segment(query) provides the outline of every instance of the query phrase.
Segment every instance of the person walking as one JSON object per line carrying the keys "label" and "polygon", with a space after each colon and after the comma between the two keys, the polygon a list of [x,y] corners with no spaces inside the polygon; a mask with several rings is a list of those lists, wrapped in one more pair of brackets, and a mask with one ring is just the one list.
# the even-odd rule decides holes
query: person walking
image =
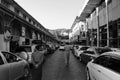
{"label": "person walking", "polygon": [[68,51],[65,51],[65,60],[66,66],[69,66],[69,62],[70,56],[70,50],[66,50]]}

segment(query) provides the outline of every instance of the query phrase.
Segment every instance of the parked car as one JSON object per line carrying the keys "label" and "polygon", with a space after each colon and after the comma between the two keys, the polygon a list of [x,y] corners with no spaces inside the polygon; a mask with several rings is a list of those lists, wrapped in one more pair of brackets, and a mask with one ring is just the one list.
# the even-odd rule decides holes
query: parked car
{"label": "parked car", "polygon": [[60,45],[59,50],[65,50],[65,46],[64,45]]}
{"label": "parked car", "polygon": [[88,61],[87,68],[87,80],[120,80],[120,52],[106,52],[100,55],[100,56],[93,60],[89,62]]}
{"label": "parked car", "polygon": [[112,51],[119,51],[120,53],[120,49],[118,48],[111,48]]}
{"label": "parked car", "polygon": [[109,48],[101,47],[91,47],[87,49],[87,50],[80,54],[80,61],[86,64],[94,58],[98,57],[99,55],[105,52],[113,51]]}
{"label": "parked car", "polygon": [[51,54],[54,53],[54,52],[56,49],[57,48],[52,46],[54,45],[50,44],[48,44],[46,45],[47,49],[47,54]]}
{"label": "parked car", "polygon": [[78,45],[77,44],[74,48],[74,54],[77,58],[78,56],[77,55],[79,54],[77,54],[79,50],[82,46]]}
{"label": "parked car", "polygon": [[29,66],[26,60],[23,59],[17,56],[12,53],[3,51],[0,51],[0,80],[17,80],[24,77],[25,78],[27,79],[29,75]]}
{"label": "parked car", "polygon": [[89,46],[81,46],[76,50],[75,55],[78,59],[81,53],[89,48]]}
{"label": "parked car", "polygon": [[31,56],[34,51],[34,49],[36,45],[33,46],[29,45],[21,45],[17,48],[16,53],[17,55],[24,59],[24,55],[25,56],[28,58],[24,60],[27,60],[30,65],[32,63],[32,59]]}

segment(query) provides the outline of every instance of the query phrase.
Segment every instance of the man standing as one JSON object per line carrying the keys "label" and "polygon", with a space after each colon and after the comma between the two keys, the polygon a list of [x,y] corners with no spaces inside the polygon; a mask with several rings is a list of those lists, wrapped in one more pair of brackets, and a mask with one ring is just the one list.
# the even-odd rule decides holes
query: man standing
{"label": "man standing", "polygon": [[44,59],[44,55],[46,51],[46,49],[45,49],[43,44],[42,43],[40,44],[35,46],[34,52],[32,54],[32,60],[33,66],[36,68],[32,70],[32,76],[33,74],[32,80],[38,80],[39,77],[39,80],[42,80],[42,67],[43,63],[42,65]]}
{"label": "man standing", "polygon": [[33,54],[32,52],[32,62],[36,69],[37,68],[38,68],[39,65],[42,64],[42,63],[44,59],[44,54],[45,52],[42,44],[38,45],[35,47]]}

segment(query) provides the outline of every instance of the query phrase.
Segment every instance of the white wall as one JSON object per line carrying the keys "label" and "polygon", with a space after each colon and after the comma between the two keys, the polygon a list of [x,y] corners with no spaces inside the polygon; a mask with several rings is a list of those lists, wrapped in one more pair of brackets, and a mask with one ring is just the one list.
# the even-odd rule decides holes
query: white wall
{"label": "white wall", "polygon": [[2,34],[0,34],[0,50],[5,51],[9,51],[10,47],[9,48],[10,45],[9,41],[5,41],[4,39],[4,35]]}

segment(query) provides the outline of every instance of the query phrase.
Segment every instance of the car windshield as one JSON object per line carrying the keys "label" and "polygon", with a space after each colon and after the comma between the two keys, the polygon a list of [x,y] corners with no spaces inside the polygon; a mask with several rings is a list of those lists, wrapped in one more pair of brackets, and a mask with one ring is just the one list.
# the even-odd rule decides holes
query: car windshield
{"label": "car windshield", "polygon": [[86,50],[90,47],[82,47],[78,50]]}
{"label": "car windshield", "polygon": [[112,51],[110,48],[98,48],[96,49],[97,53],[102,54],[102,53]]}

